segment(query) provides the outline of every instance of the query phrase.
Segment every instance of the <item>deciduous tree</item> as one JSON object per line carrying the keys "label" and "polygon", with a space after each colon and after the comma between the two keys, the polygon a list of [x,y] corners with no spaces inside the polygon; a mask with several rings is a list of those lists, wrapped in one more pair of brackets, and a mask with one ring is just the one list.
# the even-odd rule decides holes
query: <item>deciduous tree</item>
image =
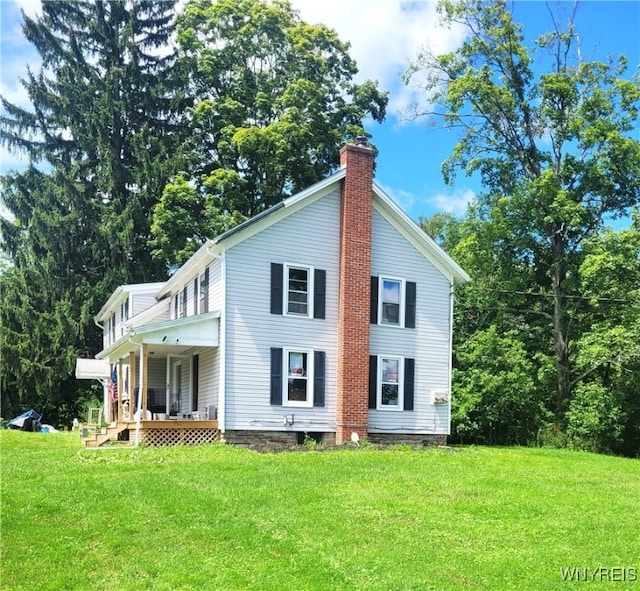
{"label": "deciduous tree", "polygon": [[[339,150],[346,137],[366,134],[361,123],[368,115],[378,122],[384,118],[387,98],[372,81],[355,84],[356,64],[348,53],[349,45],[341,41],[335,32],[325,26],[304,23],[286,0],[191,0],[178,19],[179,68],[187,78],[186,84],[193,106],[188,112],[191,158],[187,172],[167,188],[154,217],[155,252],[172,264],[182,262],[201,242],[203,236],[211,236],[211,217],[217,230],[222,230],[241,218],[253,216],[287,196],[320,180],[337,167]],[[176,205],[179,221],[171,215]],[[185,233],[181,237],[175,229],[176,225]]]}
{"label": "deciduous tree", "polygon": [[[637,76],[628,76],[625,56],[605,61],[585,61],[578,50],[578,35],[571,21],[565,29],[553,20],[552,31],[536,40],[534,47],[526,47],[522,27],[514,21],[508,1],[442,0],[438,6],[445,23],[456,23],[467,28],[468,38],[458,50],[444,55],[421,54],[406,76],[410,80],[417,71],[424,72],[424,91],[434,110],[419,115],[440,116],[446,126],[460,131],[459,142],[443,167],[444,178],[449,182],[459,170],[480,175],[485,189],[471,214],[479,232],[467,235],[466,241],[478,240],[480,233],[487,256],[482,271],[489,271],[488,260],[508,271],[497,276],[498,283],[511,276],[511,282],[493,287],[515,293],[513,278],[521,279],[523,296],[532,302],[525,305],[546,320],[555,358],[556,390],[554,409],[558,420],[562,420],[571,399],[575,377],[573,340],[579,339],[583,327],[577,324],[581,293],[578,272],[584,257],[584,241],[600,233],[606,221],[627,215],[640,198],[640,143],[637,139],[640,84]],[[545,56],[544,71],[533,61],[536,56]]]}

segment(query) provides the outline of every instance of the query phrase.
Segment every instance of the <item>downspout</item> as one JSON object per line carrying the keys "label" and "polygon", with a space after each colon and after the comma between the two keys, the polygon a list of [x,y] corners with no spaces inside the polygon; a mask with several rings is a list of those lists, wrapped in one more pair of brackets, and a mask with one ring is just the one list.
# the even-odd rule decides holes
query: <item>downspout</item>
{"label": "downspout", "polygon": [[219,374],[218,397],[218,429],[224,435],[226,427],[225,421],[226,409],[226,262],[225,251],[220,255],[213,252],[208,247],[205,252],[220,262],[221,267],[220,269],[222,286],[221,293],[222,298],[219,325]]}

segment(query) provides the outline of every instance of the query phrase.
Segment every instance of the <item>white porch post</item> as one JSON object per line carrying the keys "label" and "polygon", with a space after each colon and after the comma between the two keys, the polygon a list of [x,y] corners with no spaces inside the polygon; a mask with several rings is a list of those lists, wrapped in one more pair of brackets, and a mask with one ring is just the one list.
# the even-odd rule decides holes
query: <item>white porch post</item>
{"label": "white porch post", "polygon": [[118,359],[118,364],[117,389],[117,407],[116,416],[111,420],[115,420],[116,423],[122,422],[122,408],[123,386],[123,372],[122,359]]}
{"label": "white porch post", "polygon": [[132,421],[133,417],[133,413],[135,412],[134,405],[134,393],[135,389],[136,371],[135,354],[132,350],[129,354],[129,380],[128,387],[129,385],[128,395],[129,407],[128,416],[128,421]]}

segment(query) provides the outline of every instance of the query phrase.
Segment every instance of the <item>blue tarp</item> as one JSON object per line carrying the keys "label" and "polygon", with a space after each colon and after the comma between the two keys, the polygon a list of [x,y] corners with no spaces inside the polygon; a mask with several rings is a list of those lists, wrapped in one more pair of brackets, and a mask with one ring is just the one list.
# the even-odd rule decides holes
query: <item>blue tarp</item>
{"label": "blue tarp", "polygon": [[32,409],[10,420],[6,423],[7,428],[26,431],[40,431],[42,415]]}

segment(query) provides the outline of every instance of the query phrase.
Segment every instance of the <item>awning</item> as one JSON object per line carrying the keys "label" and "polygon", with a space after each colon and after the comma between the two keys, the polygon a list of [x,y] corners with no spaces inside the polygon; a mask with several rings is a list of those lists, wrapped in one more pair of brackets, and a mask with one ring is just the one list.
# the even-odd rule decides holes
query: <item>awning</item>
{"label": "awning", "polygon": [[78,358],[76,361],[75,375],[77,379],[108,379],[110,376],[110,365],[108,359],[88,359]]}

